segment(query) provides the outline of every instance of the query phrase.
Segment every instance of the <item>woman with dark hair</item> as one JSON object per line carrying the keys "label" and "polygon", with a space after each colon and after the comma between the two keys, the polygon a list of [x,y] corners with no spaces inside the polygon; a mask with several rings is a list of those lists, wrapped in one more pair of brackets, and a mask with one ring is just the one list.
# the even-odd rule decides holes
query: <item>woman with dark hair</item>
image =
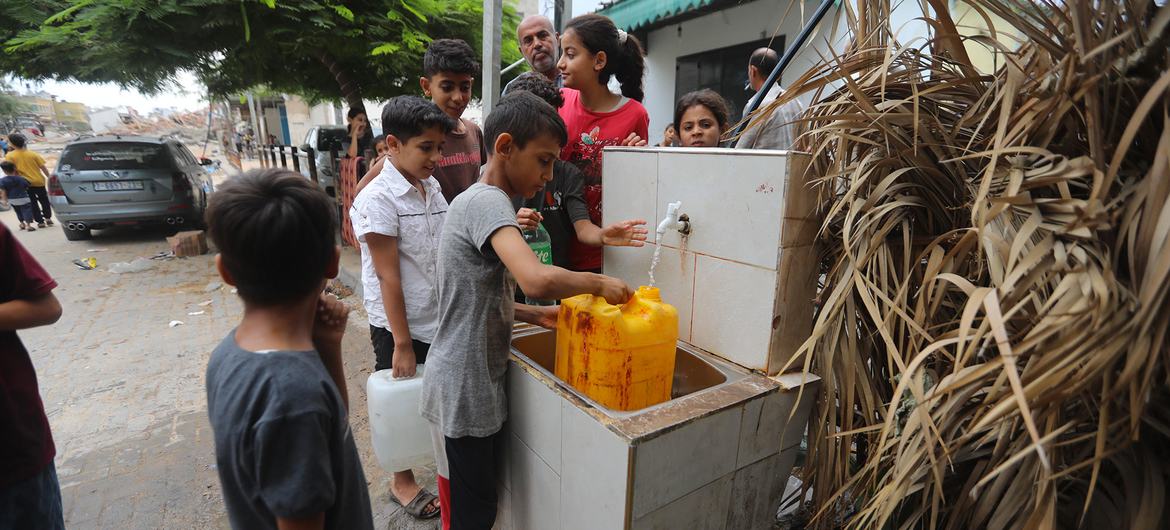
{"label": "woman with dark hair", "polygon": [[365,108],[361,106],[356,106],[350,108],[347,114],[347,138],[343,143],[343,149],[348,157],[352,158],[364,155],[365,151],[372,147],[374,136],[370,127]]}
{"label": "woman with dark hair", "polygon": [[[562,55],[557,65],[564,79],[564,105],[559,112],[566,125],[569,141],[561,153],[561,158],[579,167],[585,176],[584,194],[592,223],[600,226],[602,189],[601,160],[603,146],[627,145],[644,146],[648,137],[649,115],[640,102],[643,98],[643,77],[645,68],[642,47],[637,38],[616,27],[610,19],[596,14],[588,14],[570,19],[561,36]],[[572,270],[599,272],[602,266],[601,248],[587,245],[574,238],[570,252]],[[607,85],[612,76],[621,84],[621,95],[612,93]]]}
{"label": "woman with dark hair", "polygon": [[674,112],[674,119],[678,127],[678,144],[685,147],[718,147],[723,133],[729,128],[729,111],[725,100],[717,93],[709,89],[703,89],[685,94],[677,103]]}

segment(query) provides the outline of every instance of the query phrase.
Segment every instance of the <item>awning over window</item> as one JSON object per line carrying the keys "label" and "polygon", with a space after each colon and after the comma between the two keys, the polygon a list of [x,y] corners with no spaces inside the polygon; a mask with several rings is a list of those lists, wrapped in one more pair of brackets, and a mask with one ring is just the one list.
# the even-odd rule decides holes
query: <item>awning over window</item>
{"label": "awning over window", "polygon": [[717,0],[617,0],[617,1],[597,11],[597,13],[611,18],[618,27],[627,31],[632,31],[649,29],[672,19],[685,18],[689,14],[699,15],[703,9],[717,3]]}

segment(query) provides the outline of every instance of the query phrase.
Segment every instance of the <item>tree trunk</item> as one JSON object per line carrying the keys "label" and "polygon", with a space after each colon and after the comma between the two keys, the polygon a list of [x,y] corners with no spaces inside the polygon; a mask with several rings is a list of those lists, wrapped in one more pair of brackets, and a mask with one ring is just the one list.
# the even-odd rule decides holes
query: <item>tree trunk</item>
{"label": "tree trunk", "polygon": [[361,87],[337,61],[332,55],[325,51],[320,51],[317,58],[323,63],[334,77],[340,88],[343,97],[350,108],[362,106]]}

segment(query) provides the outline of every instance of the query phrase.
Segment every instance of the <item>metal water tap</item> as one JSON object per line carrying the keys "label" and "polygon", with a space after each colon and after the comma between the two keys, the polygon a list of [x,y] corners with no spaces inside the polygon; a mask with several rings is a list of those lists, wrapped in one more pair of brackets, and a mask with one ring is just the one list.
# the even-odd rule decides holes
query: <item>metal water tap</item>
{"label": "metal water tap", "polygon": [[673,229],[677,230],[684,236],[689,235],[690,229],[689,217],[685,214],[680,215],[679,210],[681,206],[681,201],[668,203],[666,217],[659,223],[656,232],[659,238],[669,229]]}

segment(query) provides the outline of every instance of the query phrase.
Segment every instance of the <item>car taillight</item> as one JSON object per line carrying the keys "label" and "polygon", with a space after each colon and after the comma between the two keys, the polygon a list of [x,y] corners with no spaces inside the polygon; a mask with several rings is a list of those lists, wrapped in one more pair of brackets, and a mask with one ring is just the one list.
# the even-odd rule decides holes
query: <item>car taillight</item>
{"label": "car taillight", "polygon": [[51,174],[49,181],[49,196],[65,196],[65,194],[58,177],[56,174]]}
{"label": "car taillight", "polygon": [[176,195],[180,195],[193,196],[193,191],[190,183],[184,173],[178,172],[173,175],[173,193]]}

